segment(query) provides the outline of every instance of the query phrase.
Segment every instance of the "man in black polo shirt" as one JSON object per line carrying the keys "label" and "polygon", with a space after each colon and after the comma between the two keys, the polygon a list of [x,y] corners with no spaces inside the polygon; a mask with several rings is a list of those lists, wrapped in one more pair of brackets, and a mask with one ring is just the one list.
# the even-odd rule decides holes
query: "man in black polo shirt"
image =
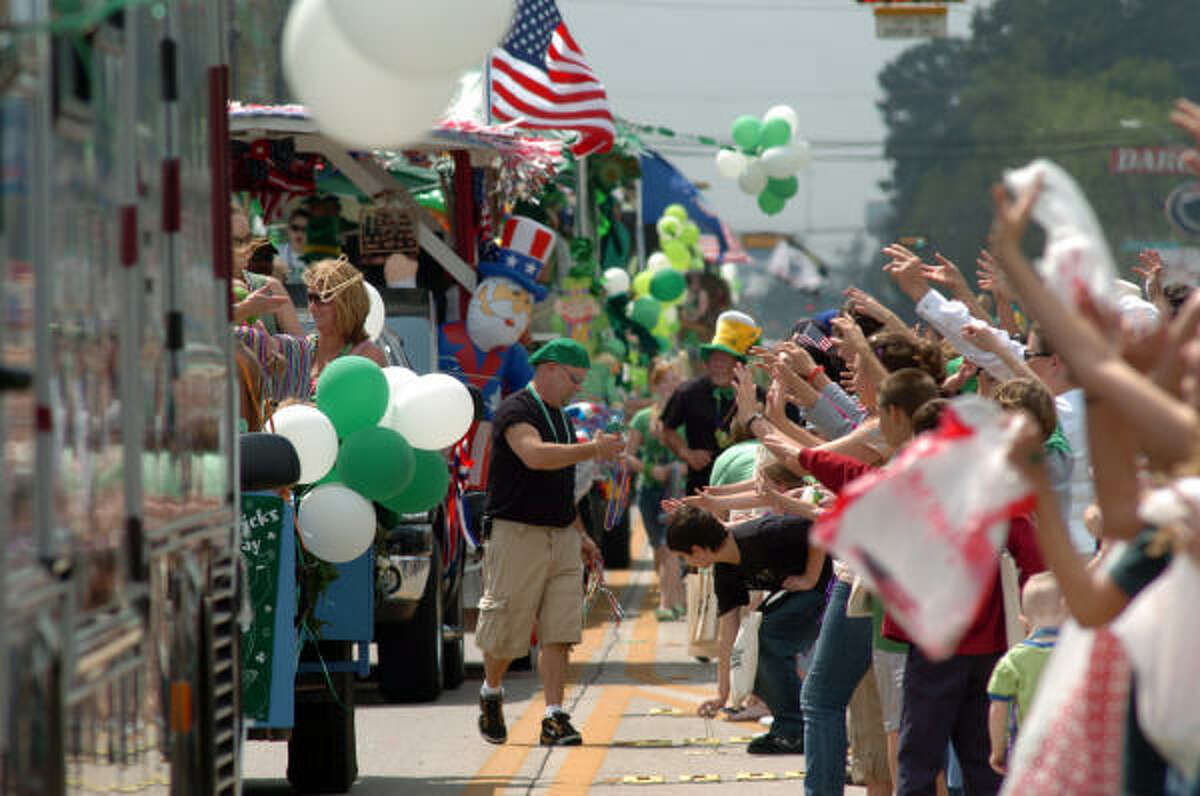
{"label": "man in black polo shirt", "polygon": [[599,565],[603,556],[579,523],[574,502],[574,464],[593,458],[615,458],[625,449],[621,435],[601,433],[588,443],[576,443],[574,431],[562,408],[577,391],[591,364],[586,350],[574,340],[561,338],[548,342],[529,359],[536,369],[529,385],[503,400],[493,417],[493,437],[485,521],[492,528],[485,548],[483,586],[476,640],[484,655],[485,681],[481,689],[480,733],[491,743],[505,743],[507,736],[503,713],[502,678],[512,660],[526,654],[536,620],[540,645],[539,668],[547,705],[540,738],[541,745],[579,745],[582,739],[562,708],[569,647],[580,640],[582,629],[582,558]]}
{"label": "man in black polo shirt", "polygon": [[[733,382],[735,363],[745,361],[747,352],[762,334],[750,316],[738,311],[726,311],[719,316],[713,342],[700,346],[707,373],[681,384],[668,400],[661,414],[663,441],[688,468],[686,488],[689,495],[708,484],[713,460],[729,443],[730,424],[736,412]],[[674,430],[683,426],[684,437]]]}
{"label": "man in black polo shirt", "polygon": [[699,705],[700,716],[714,716],[730,697],[730,656],[740,622],[738,607],[749,604],[749,590],[768,590],[772,592],[763,603],[759,639],[758,665],[754,691],[766,701],[774,718],[769,733],[756,737],[746,748],[750,754],[802,754],[804,721],[800,705],[801,682],[796,671],[796,655],[813,647],[825,605],[825,590],[832,576],[832,564],[823,551],[807,544],[811,520],[797,516],[767,515],[727,528],[713,515],[695,506],[683,506],[673,513],[667,527],[667,547],[681,555],[690,567],[714,566],[714,586],[720,619],[718,654],[718,696]]}

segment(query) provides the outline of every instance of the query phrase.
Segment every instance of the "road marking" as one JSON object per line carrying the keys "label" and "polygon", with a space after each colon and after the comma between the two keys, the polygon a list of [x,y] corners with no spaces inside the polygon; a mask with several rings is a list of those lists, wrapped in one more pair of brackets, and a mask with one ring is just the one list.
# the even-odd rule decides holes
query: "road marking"
{"label": "road marking", "polygon": [[[544,694],[539,690],[515,724],[509,724],[509,741],[496,750],[478,771],[462,792],[466,796],[481,796],[494,793],[510,785],[517,772],[523,767],[531,751],[536,748],[541,749],[536,740],[540,732],[540,725],[545,709]],[[581,641],[572,651],[568,666],[568,690],[573,685],[578,688],[583,662],[591,662],[605,647],[611,624],[607,612],[593,612],[584,628]],[[606,582],[621,598],[641,580],[642,571],[631,569],[606,573]],[[634,622],[636,637],[643,624],[647,624],[651,632],[657,633],[657,623],[649,606],[650,590],[645,588],[638,617]],[[582,731],[586,740],[595,737],[592,727],[593,718],[600,722],[603,704],[609,696],[607,689],[601,687],[603,695]],[[630,651],[629,660],[647,658],[654,660],[654,645],[643,645]],[[638,544],[638,550],[646,538],[639,522],[634,524],[632,544]],[[632,687],[623,686],[628,692],[616,713],[617,724],[632,694]],[[572,765],[573,753],[589,747],[572,747],[559,776]],[[590,786],[592,777],[604,759],[602,753],[586,784]],[[615,732],[615,725],[607,734],[604,744],[608,743]]]}

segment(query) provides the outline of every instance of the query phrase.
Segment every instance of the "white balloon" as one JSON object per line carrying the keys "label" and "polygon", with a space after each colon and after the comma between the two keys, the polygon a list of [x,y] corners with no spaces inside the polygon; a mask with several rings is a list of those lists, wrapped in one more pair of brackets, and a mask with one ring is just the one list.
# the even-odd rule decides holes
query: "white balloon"
{"label": "white balloon", "polygon": [[738,178],[738,184],[742,191],[751,195],[757,195],[766,187],[768,177],[761,161],[757,158],[750,158]]}
{"label": "white balloon", "polygon": [[797,172],[803,170],[809,165],[811,158],[810,144],[804,140],[795,140],[791,143],[793,172]]}
{"label": "white balloon", "polygon": [[288,439],[296,450],[300,463],[300,477],[298,483],[304,484],[313,483],[327,475],[334,465],[338,450],[338,438],[335,428],[326,415],[311,405],[293,404],[280,409],[273,414],[271,421],[274,427],[274,432]]}
{"label": "white balloon", "polygon": [[672,267],[670,259],[663,252],[655,252],[648,257],[646,265],[648,271],[654,272],[663,269]]}
{"label": "white balloon", "polygon": [[746,156],[739,151],[727,149],[721,149],[716,155],[716,167],[719,174],[724,177],[730,179],[736,179],[741,173],[746,163]]}
{"label": "white balloon", "polygon": [[604,271],[604,286],[607,295],[611,296],[620,295],[628,292],[631,284],[629,273],[624,269],[619,267],[612,267]]}
{"label": "white balloon", "polygon": [[779,179],[784,179],[793,175],[796,170],[795,163],[796,153],[791,145],[773,147],[764,151],[761,157],[762,166],[768,177]]}
{"label": "white balloon", "polygon": [[435,373],[422,376],[405,386],[395,404],[395,423],[392,427],[406,439],[412,447],[427,450],[440,450],[456,442],[465,435],[474,419],[474,402],[467,387],[457,379],[447,374]]}
{"label": "white balloon", "polygon": [[513,19],[514,0],[325,0],[335,24],[343,37],[352,42],[367,60],[399,76],[443,75],[478,66],[505,36]]}
{"label": "white balloon", "polygon": [[317,486],[301,498],[296,521],[305,547],[312,554],[330,563],[345,563],[362,555],[370,546],[375,536],[376,516],[371,503],[357,492],[342,484],[330,483]]}
{"label": "white balloon", "polygon": [[738,275],[738,269],[735,263],[728,262],[722,264],[719,269],[721,277],[728,283],[733,284]]}
{"label": "white balloon", "polygon": [[402,366],[389,366],[382,369],[389,386],[389,399],[388,408],[383,417],[379,422],[379,425],[396,430],[397,420],[396,403],[401,392],[406,386],[416,382],[419,377],[414,371]]}
{"label": "white balloon", "polygon": [[785,105],[772,106],[764,115],[763,120],[763,124],[775,118],[782,118],[789,124],[793,137],[797,134],[799,122],[797,113],[792,107]]}
{"label": "white balloon", "polygon": [[[395,75],[366,59],[335,27],[326,0],[295,0],[284,27],[282,41],[282,61],[288,84],[324,133],[352,147],[396,147],[422,138],[445,110],[456,83],[456,75]],[[420,36],[405,38],[405,45]]]}
{"label": "white balloon", "polygon": [[371,341],[376,341],[383,330],[385,319],[385,309],[382,297],[374,286],[364,280],[363,285],[367,292],[369,303],[368,313],[364,321],[364,330]]}

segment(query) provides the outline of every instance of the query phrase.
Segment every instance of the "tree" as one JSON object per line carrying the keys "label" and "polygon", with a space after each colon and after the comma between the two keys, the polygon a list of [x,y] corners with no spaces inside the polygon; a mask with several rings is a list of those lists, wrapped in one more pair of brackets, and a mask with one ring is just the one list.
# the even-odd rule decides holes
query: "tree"
{"label": "tree", "polygon": [[990,220],[989,186],[1007,169],[1044,155],[1056,161],[1074,175],[1091,200],[1112,245],[1128,238],[1162,238],[1169,234],[1160,210],[1162,198],[1178,177],[1125,179],[1108,173],[1109,150],[1117,145],[1164,144],[1173,140],[1165,122],[1170,100],[1179,95],[1200,96],[1200,60],[1193,57],[1195,31],[1200,30],[1200,4],[1185,0],[998,0],[975,14],[970,39],[925,42],[907,49],[881,71],[879,79],[886,97],[879,105],[888,129],[884,152],[893,162],[892,178],[885,186],[894,205],[893,235],[918,234],[933,238],[935,246],[969,272]]}

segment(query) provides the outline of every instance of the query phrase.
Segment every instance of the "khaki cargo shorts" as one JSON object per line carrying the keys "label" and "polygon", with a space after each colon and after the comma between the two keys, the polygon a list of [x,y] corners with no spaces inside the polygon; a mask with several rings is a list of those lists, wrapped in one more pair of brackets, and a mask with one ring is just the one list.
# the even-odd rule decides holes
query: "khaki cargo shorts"
{"label": "khaki cargo shorts", "polygon": [[577,528],[530,525],[496,518],[485,551],[483,573],[483,593],[478,605],[480,611],[476,632],[476,643],[482,651],[495,657],[509,660],[527,655],[535,619],[540,643],[574,644],[580,642],[582,630],[582,586],[583,568],[580,551],[581,542]]}

